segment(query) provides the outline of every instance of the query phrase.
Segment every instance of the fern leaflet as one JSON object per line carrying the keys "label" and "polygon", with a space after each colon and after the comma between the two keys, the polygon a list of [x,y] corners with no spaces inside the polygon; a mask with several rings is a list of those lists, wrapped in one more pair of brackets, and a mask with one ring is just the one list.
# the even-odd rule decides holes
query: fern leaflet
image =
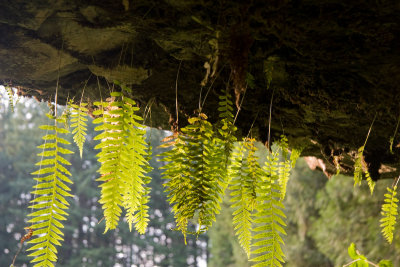
{"label": "fern leaflet", "polygon": [[253,237],[254,242],[252,245],[255,249],[250,253],[255,256],[250,260],[258,263],[252,266],[260,267],[261,266],[282,266],[284,255],[282,248],[283,242],[281,235],[286,235],[284,228],[286,225],[284,221],[286,217],[283,211],[284,207],[280,200],[281,197],[280,188],[278,181],[278,156],[276,152],[268,155],[265,167],[263,167],[264,175],[259,187],[257,199],[258,200],[257,211],[254,215],[254,222],[256,226],[252,230],[256,233]]}
{"label": "fern leaflet", "polygon": [[[102,189],[100,202],[104,211],[106,222],[105,232],[116,227],[122,211],[121,206],[127,211],[126,217],[130,228],[131,229],[133,223],[137,223],[147,218],[134,215],[138,210],[145,209],[141,196],[145,191],[144,182],[145,172],[145,167],[146,144],[144,136],[145,133],[144,128],[138,121],[143,119],[134,113],[139,110],[134,101],[120,92],[112,92],[111,97],[109,102],[102,102],[94,103],[100,107],[92,114],[101,116],[93,121],[97,124],[101,124],[94,129],[102,132],[94,138],[103,141],[94,148],[102,150],[97,155],[101,164],[99,172],[102,176],[96,180],[102,182],[100,186]],[[129,88],[122,86],[120,87],[126,92],[130,92]]]}
{"label": "fern leaflet", "polygon": [[71,109],[71,125],[73,137],[73,139],[75,143],[78,147],[79,148],[80,156],[82,159],[83,147],[85,140],[87,129],[87,114],[88,110],[86,106],[87,106],[87,103],[80,102],[80,104],[78,105],[72,103],[72,100],[69,105],[70,105]]}
{"label": "fern leaflet", "polygon": [[55,246],[60,246],[63,234],[60,229],[64,227],[61,221],[66,220],[67,213],[65,211],[69,205],[65,198],[72,196],[69,192],[70,190],[66,183],[73,183],[68,177],[72,174],[63,166],[71,164],[62,155],[74,153],[60,145],[70,145],[68,141],[61,137],[64,134],[69,134],[68,130],[58,127],[58,123],[64,123],[64,117],[58,118],[48,114],[49,119],[56,121],[54,126],[46,125],[40,126],[40,128],[49,132],[42,138],[46,142],[38,147],[44,151],[38,154],[43,159],[35,165],[40,165],[39,169],[31,174],[38,176],[34,179],[39,182],[35,185],[33,193],[35,197],[31,202],[30,208],[36,210],[27,216],[32,217],[28,222],[32,224],[33,236],[37,236],[28,242],[33,245],[27,251],[35,251],[28,255],[34,258],[31,263],[36,263],[33,267],[44,266],[54,266],[53,262],[57,261],[57,250]]}
{"label": "fern leaflet", "polygon": [[382,209],[381,213],[383,217],[380,221],[381,223],[382,231],[383,235],[387,241],[391,244],[393,240],[393,234],[395,227],[396,222],[396,218],[398,214],[398,206],[397,202],[399,201],[396,197],[397,191],[396,193],[397,187],[395,185],[393,189],[387,188],[388,193],[386,194],[385,195],[384,204],[382,205]]}

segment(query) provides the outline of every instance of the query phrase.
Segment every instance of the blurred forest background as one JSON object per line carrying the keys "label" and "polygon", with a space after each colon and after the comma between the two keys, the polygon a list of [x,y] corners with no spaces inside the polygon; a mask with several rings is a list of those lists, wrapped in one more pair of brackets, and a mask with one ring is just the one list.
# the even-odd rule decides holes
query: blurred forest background
{"label": "blurred forest background", "polygon": [[[117,266],[136,267],[143,266],[182,267],[186,266],[233,267],[243,267],[250,266],[243,251],[237,243],[231,222],[231,211],[229,207],[229,193],[224,199],[223,208],[214,225],[207,235],[188,238],[188,245],[184,244],[183,235],[170,229],[174,226],[173,216],[163,192],[161,173],[157,168],[164,164],[154,157],[161,152],[157,147],[168,133],[154,129],[148,129],[147,134],[153,148],[151,193],[150,212],[151,220],[146,234],[142,236],[135,232],[129,232],[127,224],[121,223],[118,229],[104,234],[104,225],[101,207],[98,203],[100,192],[96,181],[98,165],[96,158],[93,125],[89,124],[89,134],[81,160],[77,153],[70,157],[72,178],[74,182],[72,188],[74,196],[70,202],[69,217],[65,225],[63,246],[59,249],[57,266],[69,267],[82,266]],[[309,170],[304,160],[300,159],[292,173],[289,183],[285,202],[288,227],[285,242],[287,260],[286,267],[327,267],[340,266],[351,261],[347,254],[347,248],[353,241],[359,250],[366,255],[369,260],[377,262],[381,259],[391,259],[396,267],[400,267],[400,227],[397,228],[393,244],[389,246],[380,234],[379,222],[381,205],[386,187],[391,185],[392,180],[378,182],[373,197],[365,183],[359,188],[353,188],[353,179],[337,175],[329,181],[321,172]],[[38,129],[39,125],[46,124],[47,103],[39,103],[33,99],[19,99],[14,111],[8,106],[8,97],[0,86],[0,179],[0,266],[9,266],[18,248],[19,241],[24,232],[23,228],[27,226],[26,217],[31,196],[30,192],[34,181],[30,174],[35,168],[34,164],[39,160],[36,154],[40,152],[36,147],[42,143],[43,131]],[[28,266],[29,259],[25,254],[25,245],[16,262],[16,266]]]}

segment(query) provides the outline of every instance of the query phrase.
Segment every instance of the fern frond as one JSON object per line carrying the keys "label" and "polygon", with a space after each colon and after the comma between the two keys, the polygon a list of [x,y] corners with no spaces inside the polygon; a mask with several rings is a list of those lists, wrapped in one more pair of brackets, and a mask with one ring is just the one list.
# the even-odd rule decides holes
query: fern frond
{"label": "fern frond", "polygon": [[[122,211],[121,207],[125,208],[127,212],[126,216],[130,229],[133,223],[138,222],[138,218],[134,214],[139,210],[145,211],[145,204],[142,195],[145,191],[144,185],[145,169],[146,142],[144,136],[145,133],[144,128],[139,122],[142,118],[134,113],[139,110],[134,101],[120,92],[112,92],[110,101],[106,102],[94,103],[100,107],[93,115],[101,116],[93,121],[95,124],[101,124],[94,129],[102,132],[94,138],[102,141],[94,148],[102,150],[97,155],[101,165],[99,172],[102,176],[96,180],[102,182],[100,186],[102,189],[100,202],[104,211],[106,222],[105,232],[116,227]],[[124,91],[128,91],[128,88],[121,86]],[[141,231],[144,231],[143,227],[140,227]]]}
{"label": "fern frond", "polygon": [[14,93],[12,88],[10,86],[6,85],[5,84],[5,88],[7,92],[9,100],[9,105],[12,112],[14,112],[14,106],[13,97]]}
{"label": "fern frond", "polygon": [[79,106],[70,102],[71,109],[71,125],[73,137],[74,143],[78,146],[79,150],[81,159],[82,157],[83,151],[83,147],[87,133],[87,114],[88,110],[86,106],[87,106],[87,103],[80,102]]}
{"label": "fern frond", "polygon": [[221,146],[220,148],[221,140],[216,137],[211,125],[204,114],[200,114],[199,117],[189,118],[189,125],[182,129],[182,134],[178,135],[171,150],[161,154],[168,163],[162,168],[165,169],[162,176],[168,181],[164,184],[177,224],[177,229],[181,231],[186,239],[188,222],[196,215],[198,216],[198,227],[197,234],[204,232],[210,227],[220,209],[221,196],[225,182],[224,179],[224,170],[221,170],[220,164]]}
{"label": "fern frond", "polygon": [[222,141],[221,145],[223,150],[223,160],[224,164],[222,168],[226,170],[228,169],[229,162],[231,153],[233,148],[233,145],[237,140],[235,136],[235,133],[237,129],[234,123],[233,106],[232,97],[229,93],[228,87],[225,91],[220,97],[219,95],[219,99],[218,108],[220,121],[217,123],[216,131],[218,134],[217,138]]}
{"label": "fern frond", "polygon": [[298,150],[293,150],[290,159],[288,159],[289,148],[288,141],[287,137],[285,135],[281,135],[281,137],[278,143],[278,145],[282,152],[283,161],[279,163],[279,172],[278,183],[280,187],[281,196],[281,200],[285,199],[286,191],[287,183],[288,183],[290,176],[290,172],[292,168],[292,164],[294,166],[301,152],[297,153]]}
{"label": "fern frond", "polygon": [[35,258],[30,262],[35,263],[34,267],[43,266],[54,266],[54,263],[57,259],[57,250],[55,246],[60,246],[63,234],[60,229],[64,227],[61,221],[64,221],[68,215],[66,211],[69,205],[66,198],[72,196],[69,192],[70,190],[66,183],[72,184],[72,181],[67,177],[72,174],[64,167],[71,164],[64,157],[64,155],[73,153],[73,152],[61,146],[71,144],[61,136],[68,133],[68,130],[58,127],[58,123],[64,123],[64,118],[58,118],[48,115],[49,118],[55,122],[54,126],[48,125],[40,126],[40,128],[49,132],[42,138],[46,142],[38,147],[43,150],[38,156],[43,157],[41,161],[37,163],[40,169],[31,174],[38,177],[34,178],[38,183],[33,188],[34,199],[30,202],[33,204],[29,207],[34,211],[28,215],[31,219],[27,222],[32,223],[31,227],[34,231],[33,234],[34,238],[28,242],[31,246],[27,251],[35,251],[28,255]]}
{"label": "fern frond", "polygon": [[369,171],[365,171],[365,175],[367,183],[369,187],[371,195],[372,195],[376,184],[376,182],[372,180],[371,176],[370,175]]}
{"label": "fern frond", "polygon": [[387,192],[388,191],[385,195],[384,204],[382,205],[382,209],[381,213],[383,217],[380,221],[381,223],[382,231],[383,235],[387,241],[391,244],[393,240],[393,234],[395,227],[396,222],[396,218],[398,214],[398,206],[397,202],[399,201],[396,197],[397,191],[396,193],[397,187],[395,185],[393,189],[387,188]]}
{"label": "fern frond", "polygon": [[281,195],[278,180],[278,155],[272,152],[267,158],[266,164],[263,168],[264,174],[262,181],[260,184],[257,198],[258,202],[257,207],[257,211],[254,215],[254,222],[256,226],[253,229],[254,234],[253,238],[254,242],[251,246],[255,248],[250,253],[255,256],[250,260],[258,263],[252,266],[274,266],[272,267],[281,266],[284,261],[284,254],[282,249],[283,241],[281,235],[286,235],[284,228],[286,225],[284,221],[286,217],[283,211],[284,207],[280,199]]}
{"label": "fern frond", "polygon": [[297,161],[301,155],[302,151],[303,151],[304,147],[296,147],[291,150],[290,160],[291,164],[291,167],[292,169],[296,167],[295,166],[297,162]]}
{"label": "fern frond", "polygon": [[232,162],[230,168],[230,175],[232,178],[230,183],[231,207],[234,210],[233,215],[233,222],[235,233],[238,237],[239,242],[245,251],[248,257],[250,257],[252,234],[252,214],[253,210],[256,205],[256,187],[261,179],[262,173],[261,169],[255,156],[256,149],[254,145],[254,139],[245,139],[234,151],[232,154]]}
{"label": "fern frond", "polygon": [[[140,234],[144,234],[147,228],[149,220],[149,208],[148,204],[150,200],[150,196],[149,195],[151,190],[149,186],[147,185],[151,182],[151,178],[148,176],[144,176],[143,179],[144,187],[144,191],[141,195],[140,197],[138,210],[136,214],[134,216],[133,221],[135,224],[135,228]],[[145,160],[146,160],[145,164],[144,169],[146,173],[150,173],[152,170],[152,168],[149,163],[150,160],[152,155],[152,150],[150,145],[149,144],[146,154]]]}
{"label": "fern frond", "polygon": [[287,185],[288,182],[290,177],[290,173],[291,169],[292,169],[290,160],[285,160],[287,161],[280,162],[279,165],[279,174],[278,183],[280,187],[280,191],[281,195],[280,199],[282,200],[285,198]]}
{"label": "fern frond", "polygon": [[361,146],[358,150],[357,157],[355,161],[354,168],[354,186],[359,185],[361,185],[362,177],[363,172],[362,165],[363,156],[364,146]]}

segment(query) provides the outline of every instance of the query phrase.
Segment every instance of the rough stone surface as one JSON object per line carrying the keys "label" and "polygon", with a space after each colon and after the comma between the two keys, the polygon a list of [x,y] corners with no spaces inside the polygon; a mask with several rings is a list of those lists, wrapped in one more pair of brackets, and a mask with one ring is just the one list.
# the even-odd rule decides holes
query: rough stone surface
{"label": "rough stone surface", "polygon": [[[374,179],[398,176],[400,133],[395,137],[394,154],[389,153],[389,139],[394,133],[400,112],[400,2],[396,0],[388,1],[343,1],[255,0],[251,1],[143,0],[0,0],[0,81],[18,86],[20,93],[47,100],[54,98],[57,79],[60,85],[58,102],[64,102],[68,98],[80,96],[85,86],[85,98],[92,101],[108,95],[114,79],[132,86],[135,98],[143,105],[154,101],[153,125],[168,128],[168,119],[175,121],[175,95],[177,75],[179,70],[178,84],[179,124],[183,126],[187,117],[193,114],[208,91],[203,110],[214,121],[217,117],[217,93],[228,85],[239,102],[244,98],[237,122],[242,134],[246,136],[254,120],[253,134],[263,141],[267,139],[270,102],[273,94],[271,136],[275,140],[282,132],[287,135],[292,146],[304,146],[303,156],[309,156],[310,165],[321,169],[328,175],[335,173],[335,160],[339,162],[342,173],[352,174],[356,150],[364,143],[369,127],[376,116],[365,150],[365,160]],[[202,90],[200,85],[206,74],[205,63],[209,65],[209,78]],[[254,76],[254,83],[246,83],[247,72]],[[272,78],[269,90],[267,77]]]}

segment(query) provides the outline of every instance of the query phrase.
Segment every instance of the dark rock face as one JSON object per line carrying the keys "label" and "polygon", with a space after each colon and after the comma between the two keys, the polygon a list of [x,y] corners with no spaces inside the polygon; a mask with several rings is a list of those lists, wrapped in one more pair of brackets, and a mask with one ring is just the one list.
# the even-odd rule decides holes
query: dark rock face
{"label": "dark rock face", "polygon": [[[155,100],[154,112],[158,113],[152,125],[168,128],[168,117],[174,122],[176,80],[178,85],[179,124],[184,125],[186,117],[191,116],[207,94],[203,110],[213,122],[217,117],[217,93],[228,84],[237,98],[237,105],[244,99],[237,122],[242,134],[246,135],[254,121],[253,132],[263,141],[267,140],[270,103],[272,95],[271,140],[285,132],[293,146],[304,146],[303,155],[318,158],[318,165],[329,175],[335,172],[338,162],[342,173],[352,174],[356,150],[364,143],[369,127],[376,116],[365,150],[365,160],[374,179],[395,177],[399,166],[399,133],[394,140],[394,154],[389,153],[389,139],[394,133],[400,110],[400,1],[296,1],[223,1],[167,0],[162,1],[126,0],[57,0],[0,0],[0,81],[18,86],[20,93],[47,100],[54,98],[56,85],[59,80],[58,101],[62,103],[68,98],[79,98],[85,87],[84,98],[93,101],[108,96],[113,79],[131,85],[134,90],[134,96],[142,105]],[[254,77],[254,82],[250,82],[249,73]]]}

